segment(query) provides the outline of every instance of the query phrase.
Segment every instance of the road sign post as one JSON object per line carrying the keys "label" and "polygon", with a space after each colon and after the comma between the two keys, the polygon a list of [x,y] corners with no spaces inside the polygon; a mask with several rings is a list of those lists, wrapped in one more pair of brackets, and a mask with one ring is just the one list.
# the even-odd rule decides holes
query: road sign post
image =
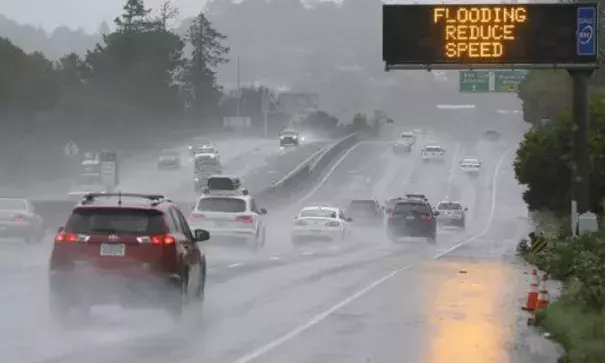
{"label": "road sign post", "polygon": [[486,71],[459,71],[459,92],[490,92],[490,72]]}
{"label": "road sign post", "polygon": [[[595,68],[580,69],[568,70],[572,80],[572,108],[574,123],[572,143],[572,185],[571,190],[572,202],[577,201],[577,211],[580,215],[590,211],[589,187],[590,169],[590,155],[588,145],[589,107],[588,82]],[[598,34],[597,7],[593,5],[578,7],[576,17],[576,55],[581,56],[596,56],[598,51]]]}

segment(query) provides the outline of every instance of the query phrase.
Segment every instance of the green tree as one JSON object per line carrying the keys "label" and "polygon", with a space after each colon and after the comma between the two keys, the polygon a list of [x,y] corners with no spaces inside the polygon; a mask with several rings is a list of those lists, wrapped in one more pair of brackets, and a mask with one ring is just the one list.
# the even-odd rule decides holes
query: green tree
{"label": "green tree", "polygon": [[[548,210],[561,213],[568,213],[570,200],[571,164],[572,124],[569,112],[565,112],[551,125],[541,130],[531,130],[526,133],[517,151],[514,166],[515,175],[519,183],[527,187],[523,197],[530,210]],[[601,202],[605,196],[605,98],[594,97],[590,106],[590,136],[589,145],[592,169],[590,183],[590,196],[592,209],[601,213]]]}
{"label": "green tree", "polygon": [[131,33],[138,33],[147,30],[152,25],[148,17],[151,11],[151,10],[145,7],[143,0],[127,0],[126,4],[123,7],[123,14],[120,16],[115,18],[114,22],[118,27],[118,32]]}
{"label": "green tree", "polygon": [[361,113],[356,113],[353,118],[352,125],[351,123],[351,128],[352,132],[363,132],[367,131],[370,127],[368,120],[366,115]]}
{"label": "green tree", "polygon": [[222,96],[222,93],[216,82],[216,69],[220,64],[224,64],[228,62],[227,55],[230,48],[222,43],[227,37],[215,29],[209,20],[205,16],[204,12],[200,12],[193,21],[188,29],[187,38],[193,48],[192,53],[192,57],[187,67],[187,73],[186,77],[190,94],[190,102],[194,113],[203,118],[215,116],[218,109],[216,105]]}

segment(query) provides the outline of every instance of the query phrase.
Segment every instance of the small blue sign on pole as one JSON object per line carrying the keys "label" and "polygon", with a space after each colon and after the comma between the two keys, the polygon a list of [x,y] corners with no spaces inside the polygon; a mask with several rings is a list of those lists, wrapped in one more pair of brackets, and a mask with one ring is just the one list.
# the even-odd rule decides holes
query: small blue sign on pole
{"label": "small blue sign on pole", "polygon": [[597,51],[597,11],[596,6],[580,6],[577,10],[577,26],[576,33],[577,55],[582,56],[595,56]]}
{"label": "small blue sign on pole", "polygon": [[546,127],[552,123],[552,119],[544,118],[543,120],[542,118],[540,124],[542,128]]}

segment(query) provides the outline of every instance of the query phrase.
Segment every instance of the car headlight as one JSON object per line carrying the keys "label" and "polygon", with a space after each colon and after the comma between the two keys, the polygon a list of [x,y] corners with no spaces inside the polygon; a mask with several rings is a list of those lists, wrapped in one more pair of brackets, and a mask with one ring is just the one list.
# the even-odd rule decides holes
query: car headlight
{"label": "car headlight", "polygon": [[197,177],[195,177],[194,180],[195,182],[199,182],[201,180]]}

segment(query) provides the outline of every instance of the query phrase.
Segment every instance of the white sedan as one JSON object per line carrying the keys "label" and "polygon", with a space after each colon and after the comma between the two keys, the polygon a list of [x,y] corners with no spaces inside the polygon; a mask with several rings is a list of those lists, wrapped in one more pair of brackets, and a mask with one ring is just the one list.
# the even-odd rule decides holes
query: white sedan
{"label": "white sedan", "polygon": [[476,174],[480,171],[481,167],[481,161],[475,158],[464,158],[460,163],[460,167],[463,172],[471,174]]}
{"label": "white sedan", "polygon": [[327,240],[334,241],[344,241],[350,236],[350,223],[353,220],[349,217],[346,217],[341,209],[334,207],[314,206],[303,208],[295,218],[292,234],[292,240],[294,243],[302,241]]}

